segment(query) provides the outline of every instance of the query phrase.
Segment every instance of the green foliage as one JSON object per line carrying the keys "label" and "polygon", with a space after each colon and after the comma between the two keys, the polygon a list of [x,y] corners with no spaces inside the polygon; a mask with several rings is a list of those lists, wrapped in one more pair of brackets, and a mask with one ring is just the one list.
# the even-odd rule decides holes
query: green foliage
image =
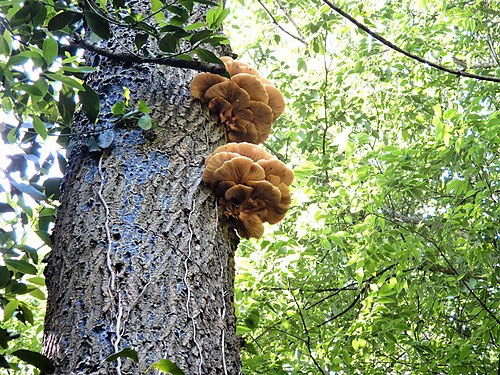
{"label": "green foliage", "polygon": [[[268,11],[256,2],[233,2],[231,17],[220,2],[187,0],[168,2],[152,0],[150,12],[138,13],[124,1],[42,2],[29,0],[24,2],[0,1],[0,101],[7,120],[0,125],[3,146],[14,145],[1,172],[5,177],[0,185],[0,302],[4,313],[0,334],[0,367],[21,373],[50,371],[50,364],[39,355],[45,294],[40,262],[51,244],[50,234],[60,194],[59,188],[66,165],[64,149],[71,142],[73,120],[80,110],[93,127],[102,119],[99,97],[83,80],[94,68],[83,65],[79,50],[69,41],[87,25],[92,33],[88,40],[111,39],[121,29],[133,30],[133,53],[139,57],[194,59],[221,64],[211,47],[229,43],[219,32],[223,22],[232,35],[233,47],[275,82],[287,99],[287,111],[278,121],[266,146],[295,169],[293,205],[285,221],[268,229],[263,240],[242,242],[237,258],[236,293],[238,319],[237,331],[244,339],[243,351],[245,374],[361,373],[366,374],[407,373],[497,373],[500,335],[499,241],[500,215],[500,106],[499,85],[445,74],[392,52],[342,19],[320,0],[263,2]],[[500,76],[499,60],[500,8],[496,2],[472,1],[344,1],[341,8],[402,48],[443,65],[485,75]],[[145,132],[155,128],[146,102],[130,103],[130,93],[124,88],[123,100],[113,105],[110,125],[140,126]],[[86,135],[91,152],[110,147],[115,137],[111,128]],[[190,14],[195,3],[213,6],[204,20],[191,21]],[[164,372],[183,374],[175,364],[164,358],[150,367]],[[108,357],[108,362],[124,357],[136,360],[135,350],[127,348]],[[288,34],[276,28],[276,21]]]}
{"label": "green foliage", "polygon": [[[257,4],[250,9],[232,5],[231,28],[227,27],[235,50],[247,51],[240,59],[254,61],[281,90],[288,101],[284,116],[275,124],[267,146],[295,169],[292,209],[278,228],[269,227],[261,240],[241,243],[237,259],[236,294],[239,333],[244,339],[244,373],[256,374],[360,373],[365,374],[407,373],[419,374],[438,373],[468,374],[497,372],[500,337],[499,239],[500,217],[500,121],[499,84],[463,79],[428,68],[387,49],[317,1],[305,7],[293,1],[264,2],[282,28],[295,36],[302,37],[307,46],[275,28],[267,12]],[[499,57],[499,6],[480,2],[401,2],[342,2],[343,9],[398,45],[431,60],[455,68],[453,57],[464,60],[472,73],[500,76]],[[246,20],[244,14],[255,13],[256,19]],[[259,31],[244,33],[258,24]]]}

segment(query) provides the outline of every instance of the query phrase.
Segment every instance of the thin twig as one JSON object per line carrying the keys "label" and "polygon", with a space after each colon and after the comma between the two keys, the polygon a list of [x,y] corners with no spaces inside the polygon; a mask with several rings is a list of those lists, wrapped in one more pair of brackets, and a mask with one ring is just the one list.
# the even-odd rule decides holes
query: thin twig
{"label": "thin twig", "polygon": [[337,13],[351,22],[377,40],[388,47],[404,55],[421,63],[428,65],[434,68],[451,74],[480,80],[500,83],[500,77],[496,77],[469,73],[465,71],[448,68],[442,65],[432,62],[401,48],[379,35],[363,24],[361,23],[328,0],[321,0]]}
{"label": "thin twig", "polygon": [[311,339],[309,331],[306,322],[299,304],[293,293],[290,283],[289,279],[288,282],[289,291],[293,299],[294,303],[297,308],[299,315],[301,319],[302,325],[307,338],[306,344],[309,355],[316,367],[321,373],[321,374],[326,375],[326,374],[317,361],[313,354],[311,346]]}
{"label": "thin twig", "polygon": [[294,20],[289,14],[285,7],[283,5],[281,1],[282,0],[276,0],[277,3],[279,7],[282,11],[287,19],[295,28],[300,38],[305,41],[305,38],[303,34],[301,33],[300,29]]}
{"label": "thin twig", "polygon": [[270,11],[264,4],[261,0],[257,0],[259,3],[269,16],[275,25],[281,30],[288,35],[307,46],[309,44],[302,38],[291,33],[282,27]]}

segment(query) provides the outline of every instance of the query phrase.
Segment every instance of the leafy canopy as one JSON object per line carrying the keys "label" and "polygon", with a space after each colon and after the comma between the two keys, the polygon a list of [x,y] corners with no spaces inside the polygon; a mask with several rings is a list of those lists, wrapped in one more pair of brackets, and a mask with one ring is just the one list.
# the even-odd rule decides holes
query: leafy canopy
{"label": "leafy canopy", "polygon": [[[497,371],[500,333],[499,160],[500,131],[499,84],[460,77],[433,69],[390,50],[348,22],[319,0],[255,2],[231,1],[231,15],[224,26],[241,58],[253,61],[285,93],[288,109],[276,125],[266,147],[295,168],[294,205],[286,220],[259,242],[242,242],[237,259],[236,295],[239,333],[245,339],[244,362],[246,374],[366,373],[491,373]],[[119,122],[131,118],[146,131],[153,126],[147,106],[130,107],[127,98],[114,106],[111,114],[100,114],[99,96],[83,82],[84,75],[94,70],[82,63],[82,48],[95,48],[103,38],[112,41],[116,33],[127,28],[134,34],[128,59],[156,59],[158,63],[199,59],[208,64],[220,62],[210,49],[228,41],[216,32],[229,12],[223,7],[206,0],[152,1],[148,12],[138,12],[121,1],[48,2],[0,0],[0,98],[6,121],[1,127],[4,144],[18,145],[1,166],[4,179],[0,188],[0,246],[0,296],[4,321],[0,330],[1,366],[28,373],[19,360],[49,371],[50,363],[35,353],[39,348],[45,295],[39,262],[50,244],[50,232],[57,207],[60,179],[66,164],[64,149],[73,136],[84,136],[92,147],[105,148],[113,142],[111,133],[73,134],[71,126],[78,107],[92,125],[106,116]],[[452,69],[499,77],[500,8],[496,1],[343,1],[340,8],[401,48]],[[190,22],[189,15],[195,3],[215,6],[203,21]],[[174,367],[166,359],[153,365],[159,369]]]}

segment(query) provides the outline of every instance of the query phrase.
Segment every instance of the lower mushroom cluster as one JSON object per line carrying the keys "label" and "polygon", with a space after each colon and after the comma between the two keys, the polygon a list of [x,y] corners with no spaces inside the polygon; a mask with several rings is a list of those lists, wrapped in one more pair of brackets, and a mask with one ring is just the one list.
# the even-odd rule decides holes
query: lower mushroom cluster
{"label": "lower mushroom cluster", "polygon": [[244,238],[261,237],[264,232],[263,222],[274,224],[282,220],[290,205],[291,201],[289,190],[289,186],[293,180],[293,172],[282,162],[257,146],[249,143],[230,143],[216,149],[206,160],[206,167],[202,177],[204,183],[211,187],[219,198],[219,203],[222,207],[225,215],[233,220],[239,235]]}

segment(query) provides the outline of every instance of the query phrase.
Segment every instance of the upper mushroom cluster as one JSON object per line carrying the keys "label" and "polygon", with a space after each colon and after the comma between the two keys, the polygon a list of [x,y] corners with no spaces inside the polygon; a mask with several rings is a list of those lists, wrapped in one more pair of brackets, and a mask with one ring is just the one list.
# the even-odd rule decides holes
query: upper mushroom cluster
{"label": "upper mushroom cluster", "polygon": [[247,142],[259,144],[265,141],[270,134],[272,125],[284,110],[285,104],[282,94],[270,81],[261,77],[257,70],[246,63],[227,57],[221,57],[231,78],[229,79],[219,75],[208,73],[202,73],[195,76],[190,85],[190,90],[193,97],[207,103],[211,112],[216,114],[221,122],[226,125],[229,140],[235,142]]}
{"label": "upper mushroom cluster", "polygon": [[207,158],[202,178],[205,184],[209,185],[216,193],[226,216],[234,219],[237,231],[241,237],[248,238],[253,237],[258,238],[262,236],[264,231],[263,222],[274,224],[282,220],[291,203],[289,187],[294,177],[293,172],[282,162],[256,145],[245,143],[230,143],[218,148]]}

